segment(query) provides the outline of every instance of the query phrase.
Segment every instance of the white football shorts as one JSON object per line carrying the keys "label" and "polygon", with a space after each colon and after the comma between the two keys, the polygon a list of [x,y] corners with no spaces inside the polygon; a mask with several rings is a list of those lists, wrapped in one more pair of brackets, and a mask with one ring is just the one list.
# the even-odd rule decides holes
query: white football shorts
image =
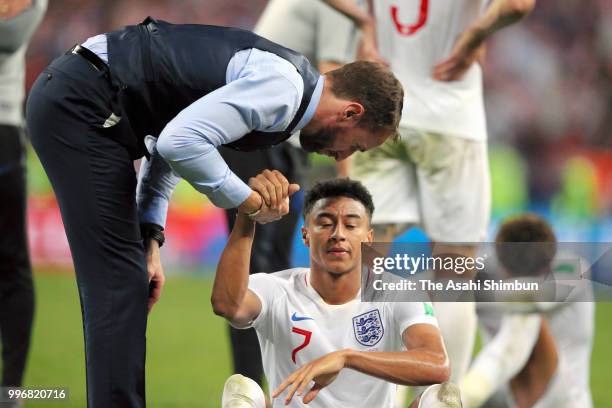
{"label": "white football shorts", "polygon": [[372,224],[416,224],[421,226],[432,240],[439,242],[479,242],[485,239],[489,222],[491,202],[490,177],[486,142],[471,140],[459,137],[428,132],[410,128],[400,128],[400,141],[388,141],[378,148],[355,155],[351,165],[350,175],[364,184],[373,196],[375,208]]}

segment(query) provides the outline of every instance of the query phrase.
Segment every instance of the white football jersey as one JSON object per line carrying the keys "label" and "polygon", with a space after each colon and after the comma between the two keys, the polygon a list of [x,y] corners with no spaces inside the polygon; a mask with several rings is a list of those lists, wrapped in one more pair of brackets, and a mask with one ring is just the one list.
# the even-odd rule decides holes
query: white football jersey
{"label": "white football jersey", "polygon": [[[594,321],[595,307],[590,280],[583,279],[582,272],[590,269],[583,263],[579,269],[574,262],[565,262],[562,255],[558,254],[552,265],[552,271],[561,284],[572,282],[575,291],[583,292],[574,296],[581,301],[571,302],[539,302],[533,303],[530,312],[539,313],[548,321],[557,346],[560,362],[556,380],[561,385],[557,395],[545,395],[542,400],[538,401],[537,407],[547,408],[552,407],[572,407],[589,408],[593,406],[590,390],[590,363],[594,334]],[[484,340],[492,338],[499,330],[502,319],[501,309],[486,310],[492,305],[482,304],[478,314],[480,326],[484,331]],[[525,308],[525,312],[529,312],[529,305],[518,303],[506,303],[501,304],[510,314],[519,312],[516,308]],[[567,259],[575,259],[576,256],[567,255]]]}
{"label": "white football jersey", "polygon": [[[320,0],[269,0],[254,30],[257,34],[302,54],[306,56],[313,65],[317,66],[319,62],[330,61],[344,64],[354,60],[358,41],[358,30],[350,20]],[[356,0],[360,7],[366,8],[365,0]]]}
{"label": "white football jersey", "polygon": [[[342,305],[328,305],[310,285],[310,269],[296,268],[270,274],[263,273],[251,275],[248,287],[261,299],[262,311],[252,324],[256,331],[260,342],[264,369],[271,391],[275,390],[290,374],[303,365],[331,352],[348,348],[364,351],[400,351],[404,348],[401,335],[407,327],[417,323],[437,324],[431,304],[419,302],[407,303],[361,303],[359,294],[354,300]],[[343,369],[333,383],[322,390],[309,405],[303,404],[301,397],[294,397],[289,407],[349,407],[353,408],[392,407],[396,388],[395,384],[349,369]],[[273,402],[274,407],[284,406],[284,393]]]}
{"label": "white football jersey", "polygon": [[486,140],[486,126],[482,86],[482,73],[479,64],[474,64],[459,81],[442,82],[432,79],[434,66],[449,56],[457,39],[477,18],[487,0],[373,0],[376,19],[378,44],[381,55],[389,61],[392,69],[404,87],[405,95],[401,125],[480,141]]}

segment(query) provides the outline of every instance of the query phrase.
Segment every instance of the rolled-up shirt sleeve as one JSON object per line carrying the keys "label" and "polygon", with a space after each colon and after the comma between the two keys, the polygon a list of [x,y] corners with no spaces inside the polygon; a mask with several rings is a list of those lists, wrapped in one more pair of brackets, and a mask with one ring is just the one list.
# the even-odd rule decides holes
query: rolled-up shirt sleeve
{"label": "rolled-up shirt sleeve", "polygon": [[[295,68],[287,61],[273,54],[253,49],[245,66],[237,66],[234,73],[231,62],[228,71],[228,84],[202,97],[187,107],[165,126],[157,141],[155,155],[159,155],[168,165],[166,172],[170,170],[186,180],[198,191],[208,196],[214,205],[223,208],[233,208],[239,206],[251,193],[251,189],[231,171],[219,153],[217,147],[237,140],[254,130],[273,132],[286,129],[298,110],[303,92],[303,80]],[[169,185],[164,186],[164,175],[153,172],[154,176],[148,184],[140,183],[138,199],[141,222],[165,223],[165,213],[172,189],[168,191]],[[156,159],[154,155],[151,161],[153,166]]]}

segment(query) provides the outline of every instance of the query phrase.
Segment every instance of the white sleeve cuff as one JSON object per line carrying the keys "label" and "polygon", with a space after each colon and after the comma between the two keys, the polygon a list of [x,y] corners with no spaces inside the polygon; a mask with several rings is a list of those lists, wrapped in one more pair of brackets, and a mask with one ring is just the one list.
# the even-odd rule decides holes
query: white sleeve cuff
{"label": "white sleeve cuff", "polygon": [[138,207],[140,223],[151,223],[159,225],[165,228],[167,218],[168,204],[168,200],[162,197],[151,196],[144,198],[144,195]]}

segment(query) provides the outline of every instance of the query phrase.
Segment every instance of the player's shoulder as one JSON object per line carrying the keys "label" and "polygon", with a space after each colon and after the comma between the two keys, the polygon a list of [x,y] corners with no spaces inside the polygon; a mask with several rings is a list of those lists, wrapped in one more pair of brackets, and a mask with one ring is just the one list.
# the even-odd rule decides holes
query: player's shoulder
{"label": "player's shoulder", "polygon": [[558,251],[551,263],[551,269],[554,276],[561,280],[582,279],[583,277],[588,278],[587,273],[591,267],[584,258],[577,254],[567,251]]}
{"label": "player's shoulder", "polygon": [[288,290],[292,289],[299,285],[306,280],[309,270],[308,268],[291,268],[288,269],[270,273],[259,273],[251,275],[251,280],[278,286],[282,287]]}

